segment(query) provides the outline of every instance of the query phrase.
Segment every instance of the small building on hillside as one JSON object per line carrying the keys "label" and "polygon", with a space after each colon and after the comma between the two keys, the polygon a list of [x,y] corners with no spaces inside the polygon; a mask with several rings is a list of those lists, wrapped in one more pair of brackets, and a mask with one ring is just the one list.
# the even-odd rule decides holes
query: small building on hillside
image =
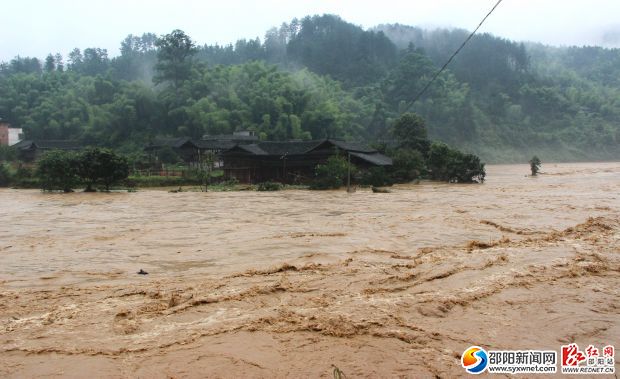
{"label": "small building on hillside", "polygon": [[0,146],[10,146],[14,145],[22,140],[23,136],[23,132],[21,128],[15,128],[11,127],[8,123],[0,121]]}
{"label": "small building on hillside", "polygon": [[325,163],[329,157],[337,154],[346,157],[350,157],[352,163],[358,167],[363,169],[375,166],[392,166],[392,159],[380,153],[376,150],[362,144],[329,139],[309,141],[259,142],[252,144],[239,144],[221,153],[221,158],[223,162],[224,176],[228,179],[235,179],[243,183],[256,183],[268,181],[274,181],[286,183],[302,183],[307,182],[313,178],[316,165]]}
{"label": "small building on hillside", "polygon": [[67,140],[23,140],[12,146],[17,150],[17,152],[19,159],[28,162],[34,161],[47,151],[54,150],[76,151],[81,149],[82,147],[77,141]]}

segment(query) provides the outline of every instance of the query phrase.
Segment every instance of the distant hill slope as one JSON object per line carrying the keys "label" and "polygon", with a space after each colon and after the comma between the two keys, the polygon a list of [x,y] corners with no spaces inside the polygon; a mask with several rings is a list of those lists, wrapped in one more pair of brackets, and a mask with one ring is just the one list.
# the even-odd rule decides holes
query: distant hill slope
{"label": "distant hill slope", "polygon": [[620,159],[620,50],[595,47],[560,48],[512,41],[486,34],[476,35],[417,103],[409,103],[470,33],[459,29],[426,30],[399,24],[381,25],[368,31],[333,15],[308,16],[268,30],[264,39],[240,40],[233,45],[197,45],[193,59],[186,62],[181,80],[153,85],[159,49],[155,35],[129,36],[121,43],[121,56],[110,58],[105,50],[94,48],[73,51],[68,58],[51,55],[44,59],[18,57],[0,66],[0,117],[24,129],[29,138],[69,138],[136,151],[144,141],[157,135],[177,136],[228,133],[236,129],[251,129],[270,139],[339,137],[383,141],[391,139],[390,125],[403,111],[415,111],[426,119],[430,136],[479,155],[491,162],[525,161],[536,153],[543,161]]}

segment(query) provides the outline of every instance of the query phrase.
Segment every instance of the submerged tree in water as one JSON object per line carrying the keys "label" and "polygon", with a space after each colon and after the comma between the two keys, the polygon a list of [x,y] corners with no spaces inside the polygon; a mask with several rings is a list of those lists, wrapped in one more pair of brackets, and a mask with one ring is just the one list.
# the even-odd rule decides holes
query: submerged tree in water
{"label": "submerged tree in water", "polygon": [[79,182],[77,170],[78,162],[78,156],[73,152],[57,150],[46,152],[38,162],[36,174],[41,186],[44,191],[61,190],[65,192],[72,192],[72,188],[76,186]]}
{"label": "submerged tree in water", "polygon": [[82,181],[87,185],[86,192],[94,191],[93,185],[97,184],[101,184],[105,186],[106,191],[109,191],[110,186],[127,178],[129,173],[129,166],[126,157],[119,155],[108,149],[94,148],[90,148],[79,154],[78,159],[77,172]]}
{"label": "submerged tree in water", "polygon": [[[310,187],[312,189],[320,190],[331,189],[336,189],[342,187],[346,181],[349,168],[349,162],[343,157],[337,155],[333,155],[328,159],[326,163],[317,165],[315,169],[315,177]],[[353,173],[355,170],[354,166],[350,166]]]}
{"label": "submerged tree in water", "polygon": [[535,154],[529,162],[530,163],[531,173],[532,176],[536,176],[540,170],[541,165],[541,161]]}
{"label": "submerged tree in water", "polygon": [[476,155],[464,153],[458,150],[450,148],[448,145],[440,142],[433,142],[430,149],[427,163],[431,179],[457,183],[483,183],[486,175],[485,166]]}
{"label": "submerged tree in water", "polygon": [[397,149],[391,151],[391,155],[394,159],[391,170],[392,178],[395,182],[404,182],[412,180],[424,174],[428,174],[429,178],[442,181],[462,183],[483,183],[486,174],[484,165],[478,156],[465,153],[450,147],[445,143],[429,141],[424,119],[415,113],[405,113],[395,121],[391,131],[398,145]]}

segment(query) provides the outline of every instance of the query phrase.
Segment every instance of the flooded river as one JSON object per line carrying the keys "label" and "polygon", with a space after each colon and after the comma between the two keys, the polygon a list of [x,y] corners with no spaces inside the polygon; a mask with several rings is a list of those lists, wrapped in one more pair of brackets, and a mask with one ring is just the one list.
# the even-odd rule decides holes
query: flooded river
{"label": "flooded river", "polygon": [[[149,377],[331,377],[334,365],[350,377],[445,377],[463,375],[459,356],[470,344],[495,349],[557,349],[566,342],[597,345],[620,344],[620,163],[544,164],[540,177],[528,177],[528,165],[489,166],[485,185],[426,183],[394,186],[391,193],[373,193],[365,188],[349,195],[346,191],[214,192],[166,192],[45,194],[34,190],[0,190],[0,377]],[[142,268],[148,275],[135,274]]]}

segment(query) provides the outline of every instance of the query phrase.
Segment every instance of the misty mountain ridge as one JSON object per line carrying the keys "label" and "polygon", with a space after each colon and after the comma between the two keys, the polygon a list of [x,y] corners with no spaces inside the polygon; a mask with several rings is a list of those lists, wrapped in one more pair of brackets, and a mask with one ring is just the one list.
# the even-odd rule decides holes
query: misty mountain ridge
{"label": "misty mountain ridge", "polygon": [[409,104],[470,33],[461,29],[426,29],[396,24],[385,24],[366,30],[330,14],[297,19],[268,30],[263,40],[240,40],[234,44],[197,46],[187,79],[175,89],[174,100],[164,84],[152,85],[152,77],[157,74],[158,49],[155,35],[129,36],[121,43],[121,55],[110,59],[104,49],[73,50],[65,62],[61,57],[49,55],[45,61],[19,57],[0,66],[0,89],[5,96],[0,99],[0,117],[24,129],[29,138],[74,138],[129,150],[155,135],[194,135],[226,133],[239,129],[251,129],[268,139],[340,137],[378,142],[391,140],[390,125],[404,111],[415,111],[425,119],[431,137],[479,155],[492,162],[523,161],[537,153],[543,160],[595,160],[620,158],[620,50],[597,47],[552,47],[534,43],[519,43],[487,34],[476,35],[415,104]]}

